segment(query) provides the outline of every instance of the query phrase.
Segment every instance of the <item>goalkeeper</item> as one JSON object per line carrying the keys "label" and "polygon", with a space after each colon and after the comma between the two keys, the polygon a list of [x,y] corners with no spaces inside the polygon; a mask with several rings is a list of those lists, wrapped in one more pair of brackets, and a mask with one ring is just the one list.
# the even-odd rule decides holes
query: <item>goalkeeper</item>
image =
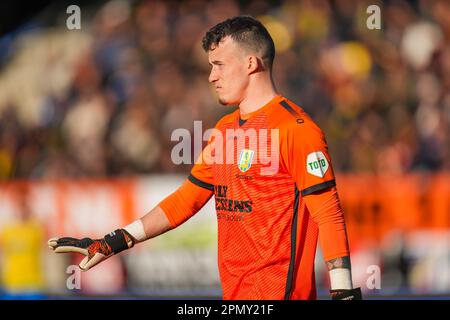
{"label": "goalkeeper", "polygon": [[[335,179],[326,141],[323,132],[300,107],[277,92],[272,79],[272,66],[275,55],[273,40],[263,25],[253,17],[239,16],[220,23],[209,30],[203,38],[203,46],[211,66],[209,81],[213,86],[222,105],[240,107],[217,122],[214,133],[185,182],[173,193],[140,219],[97,240],[89,238],[78,239],[67,237],[49,239],[49,246],[56,252],[78,252],[86,256],[79,266],[84,272],[106,259],[141,242],[159,235],[180,225],[200,210],[214,194],[218,223],[218,263],[224,299],[316,299],[314,263],[318,239],[329,271],[332,299],[361,299],[360,288],[354,289],[352,283],[350,257],[345,223],[337,192]],[[223,138],[230,129],[254,130],[254,132],[269,132],[270,145],[277,146],[270,151],[270,171],[258,157],[262,154],[255,144],[235,145],[231,150],[222,144],[231,139]],[[238,157],[232,164],[218,161],[220,155],[227,155],[231,152]]]}

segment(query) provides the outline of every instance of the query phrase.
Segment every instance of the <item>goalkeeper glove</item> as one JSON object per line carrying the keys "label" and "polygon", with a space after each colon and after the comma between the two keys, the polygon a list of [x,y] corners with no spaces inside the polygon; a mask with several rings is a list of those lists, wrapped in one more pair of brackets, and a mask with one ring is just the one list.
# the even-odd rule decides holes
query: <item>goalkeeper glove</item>
{"label": "goalkeeper glove", "polygon": [[136,241],[125,229],[118,229],[106,235],[101,239],[94,240],[90,238],[77,239],[69,237],[55,238],[48,239],[48,246],[57,253],[80,253],[86,256],[81,262],[79,266],[82,271],[86,271],[111,256],[129,248],[133,247]]}
{"label": "goalkeeper glove", "polygon": [[361,288],[356,288],[354,289],[349,289],[331,290],[330,292],[332,300],[362,300]]}

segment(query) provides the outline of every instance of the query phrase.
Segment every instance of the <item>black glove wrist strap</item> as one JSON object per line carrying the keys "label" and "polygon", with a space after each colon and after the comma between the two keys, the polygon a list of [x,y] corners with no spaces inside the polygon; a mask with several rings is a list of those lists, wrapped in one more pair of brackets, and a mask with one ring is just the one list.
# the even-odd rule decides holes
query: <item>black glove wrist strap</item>
{"label": "black glove wrist strap", "polygon": [[114,254],[116,254],[129,248],[123,232],[120,228],[106,235],[105,236],[104,238],[106,242],[111,248]]}
{"label": "black glove wrist strap", "polygon": [[355,289],[341,290],[330,290],[331,296],[333,300],[362,300],[361,288],[353,288]]}

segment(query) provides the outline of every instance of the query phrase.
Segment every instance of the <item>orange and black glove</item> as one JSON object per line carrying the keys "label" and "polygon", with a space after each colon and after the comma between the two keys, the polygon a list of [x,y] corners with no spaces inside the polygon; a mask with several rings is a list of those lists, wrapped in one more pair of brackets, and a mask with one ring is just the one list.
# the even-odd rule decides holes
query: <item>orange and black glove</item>
{"label": "orange and black glove", "polygon": [[56,238],[52,238],[47,241],[49,246],[55,253],[80,253],[86,256],[81,262],[79,266],[82,271],[86,271],[111,256],[129,248],[133,247],[136,241],[134,239],[125,229],[118,229],[106,235],[101,239],[94,240],[90,238],[86,238],[80,239],[68,237]]}

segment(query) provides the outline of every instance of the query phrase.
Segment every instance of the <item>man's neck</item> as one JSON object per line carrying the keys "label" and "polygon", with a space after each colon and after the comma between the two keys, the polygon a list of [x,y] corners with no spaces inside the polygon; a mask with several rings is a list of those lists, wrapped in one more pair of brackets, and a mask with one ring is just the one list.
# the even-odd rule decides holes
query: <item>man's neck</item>
{"label": "man's neck", "polygon": [[246,98],[239,104],[240,114],[243,115],[248,114],[256,111],[267,104],[269,102],[276,96],[278,95],[272,82],[273,81],[263,81],[248,87]]}

